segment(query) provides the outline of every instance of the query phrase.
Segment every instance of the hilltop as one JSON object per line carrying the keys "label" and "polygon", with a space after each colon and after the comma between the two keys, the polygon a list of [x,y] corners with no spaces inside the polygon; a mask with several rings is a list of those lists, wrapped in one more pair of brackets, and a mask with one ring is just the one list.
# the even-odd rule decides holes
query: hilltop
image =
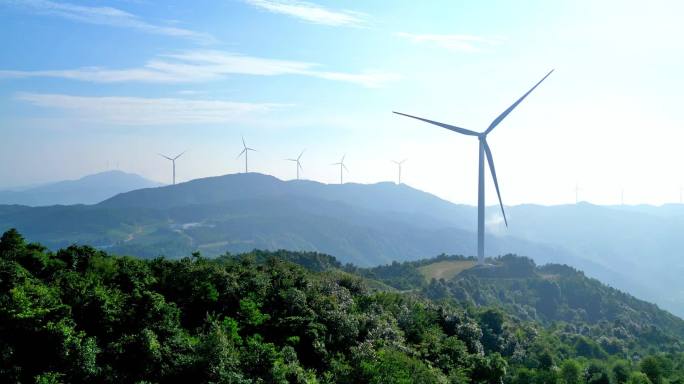
{"label": "hilltop", "polygon": [[[611,329],[622,329],[636,335],[628,342],[636,342],[644,333],[657,338],[684,337],[684,321],[652,304],[634,297],[586,276],[583,272],[566,265],[555,264],[537,265],[530,258],[507,255],[488,260],[490,265],[483,267],[476,265],[475,260],[461,256],[443,256],[436,258],[385,265],[358,271],[367,278],[376,279],[399,290],[419,292],[434,300],[451,299],[468,306],[479,307],[498,306],[513,316],[524,321],[532,321],[548,326],[558,323],[571,324],[574,328],[589,325],[597,327],[586,331],[598,337]],[[654,333],[652,327],[656,327],[659,331]]]}

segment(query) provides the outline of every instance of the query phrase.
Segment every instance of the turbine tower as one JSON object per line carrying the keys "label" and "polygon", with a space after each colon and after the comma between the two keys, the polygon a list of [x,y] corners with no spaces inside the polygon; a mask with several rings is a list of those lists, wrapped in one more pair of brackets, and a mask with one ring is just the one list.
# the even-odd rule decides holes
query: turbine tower
{"label": "turbine tower", "polygon": [[392,162],[396,164],[398,168],[398,180],[397,184],[401,184],[402,165],[408,159],[404,159],[400,161],[398,161],[392,160]]}
{"label": "turbine tower", "polygon": [[256,151],[256,150],[249,147],[247,147],[243,136],[242,138],[243,145],[243,149],[240,153],[237,158],[238,158],[244,154],[245,160],[245,173],[248,173],[248,152],[251,151]]}
{"label": "turbine tower", "polygon": [[334,163],[331,165],[339,165],[340,167],[340,184],[343,184],[343,170],[346,170],[348,173],[348,170],[345,164],[344,165],[344,160],[346,156],[346,154],[341,158],[340,162]]}
{"label": "turbine tower", "polygon": [[176,172],[175,161],[185,153],[185,151],[172,158],[167,156],[160,153],[158,154],[161,156],[172,162],[173,174],[173,179],[172,177],[173,183],[174,186],[176,183]]}
{"label": "turbine tower", "polygon": [[508,226],[496,175],[492,154],[486,140],[488,134],[497,126],[535,89],[554,71],[552,70],[547,74],[527,92],[508,108],[504,111],[482,132],[478,132],[422,118],[398,112],[394,113],[426,122],[464,135],[477,137],[479,142],[479,152],[478,193],[478,264],[484,265],[484,237],[485,189],[484,183],[485,169],[485,156],[486,156],[495,187],[505,224]]}
{"label": "turbine tower", "polygon": [[305,150],[303,150],[297,158],[294,158],[286,159],[287,161],[291,161],[296,163],[296,178],[298,181],[300,177],[299,173],[301,168],[301,170],[303,170],[300,160]]}

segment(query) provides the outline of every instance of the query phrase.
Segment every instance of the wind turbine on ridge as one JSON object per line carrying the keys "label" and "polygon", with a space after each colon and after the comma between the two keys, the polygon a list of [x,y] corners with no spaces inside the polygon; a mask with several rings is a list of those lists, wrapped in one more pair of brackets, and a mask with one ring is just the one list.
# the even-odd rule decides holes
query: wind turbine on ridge
{"label": "wind turbine on ridge", "polygon": [[177,184],[176,183],[176,172],[175,161],[185,153],[185,151],[183,151],[183,152],[172,158],[173,157],[169,157],[160,153],[157,153],[161,156],[172,162],[173,174],[173,185]]}
{"label": "wind turbine on ridge", "polygon": [[300,160],[305,150],[302,150],[302,151],[298,157],[296,158],[292,158],[286,159],[284,160],[295,162],[296,164],[296,178],[298,181],[300,177],[299,173],[301,168],[302,171],[304,169],[302,168]]}
{"label": "wind turbine on ridge", "polygon": [[478,264],[484,265],[484,240],[485,222],[484,218],[485,208],[485,190],[484,181],[485,169],[484,160],[486,156],[497,194],[501,210],[506,227],[508,226],[504,208],[502,201],[495,170],[493,159],[490,148],[486,140],[488,134],[495,128],[535,89],[554,71],[552,70],[513,104],[499,115],[483,132],[478,132],[422,118],[398,112],[393,113],[420,120],[464,135],[477,137],[479,142],[479,152],[478,193]]}
{"label": "wind turbine on ridge", "polygon": [[404,159],[400,161],[392,160],[392,162],[396,164],[398,168],[398,180],[397,184],[401,184],[401,180],[402,168],[403,163],[407,161],[407,159]]}
{"label": "wind turbine on ridge", "polygon": [[346,170],[348,173],[348,170],[345,164],[344,165],[344,160],[346,156],[346,154],[341,158],[340,162],[334,163],[330,165],[339,165],[340,167],[340,184],[343,184],[343,170]]}
{"label": "wind turbine on ridge", "polygon": [[245,158],[245,173],[248,173],[248,152],[251,151],[256,151],[256,150],[246,146],[244,136],[242,137],[243,149],[237,157],[238,158],[244,154]]}

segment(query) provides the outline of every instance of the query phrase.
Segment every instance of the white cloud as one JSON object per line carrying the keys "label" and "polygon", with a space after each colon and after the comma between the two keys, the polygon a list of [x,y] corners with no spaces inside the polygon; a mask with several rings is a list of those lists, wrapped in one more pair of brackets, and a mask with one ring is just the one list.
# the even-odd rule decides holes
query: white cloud
{"label": "white cloud", "polygon": [[330,10],[316,4],[308,2],[293,0],[245,0],[247,3],[270,12],[282,14],[298,18],[308,22],[332,26],[361,26],[365,24],[365,15],[361,13],[347,10]]}
{"label": "white cloud", "polygon": [[241,121],[265,114],[277,108],[282,108],[286,105],[235,102],[219,100],[194,100],[178,98],[106,97],[75,96],[62,94],[17,93],[15,99],[29,103],[35,106],[60,110],[74,117],[82,120],[99,122],[105,124],[128,125],[153,125],[223,123]]}
{"label": "white cloud", "polygon": [[419,34],[400,32],[395,35],[405,39],[413,43],[426,43],[435,45],[439,47],[455,51],[470,52],[474,52],[483,51],[483,47],[496,45],[500,43],[500,39],[494,39],[473,35],[447,34]]}
{"label": "white cloud", "polygon": [[91,7],[67,3],[60,3],[47,0],[17,0],[10,3],[37,13],[56,16],[79,22],[139,30],[147,33],[177,37],[186,38],[201,43],[208,43],[215,42],[215,38],[208,34],[197,32],[191,30],[175,27],[153,24],[146,21],[133,14],[111,7]]}
{"label": "white cloud", "polygon": [[359,73],[334,72],[317,70],[318,64],[305,62],[269,59],[216,51],[192,51],[176,54],[164,55],[149,61],[143,67],[123,69],[111,69],[99,67],[86,67],[69,70],[52,70],[24,71],[0,70],[0,78],[16,78],[51,77],[101,83],[132,82],[161,83],[184,83],[203,82],[220,79],[233,74],[264,76],[289,75],[299,75],[352,83],[368,87],[378,87],[389,81],[397,79],[396,75],[374,71],[366,71]]}

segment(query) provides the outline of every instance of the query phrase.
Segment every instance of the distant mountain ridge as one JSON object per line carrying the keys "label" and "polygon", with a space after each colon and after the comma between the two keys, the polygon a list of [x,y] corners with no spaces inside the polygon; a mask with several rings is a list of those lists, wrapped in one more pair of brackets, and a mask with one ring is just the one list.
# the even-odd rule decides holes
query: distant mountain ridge
{"label": "distant mountain ridge", "polygon": [[[405,185],[386,182],[371,184],[346,183],[342,184],[325,184],[308,180],[297,180],[283,181],[272,176],[256,173],[247,173],[203,178],[194,180],[161,190],[137,190],[115,196],[105,201],[101,205],[111,207],[139,207],[163,209],[186,205],[220,203],[249,198],[292,196],[310,197],[342,202],[367,209],[408,213],[423,213],[435,217],[448,213],[450,217],[457,215],[456,222],[466,222],[470,219],[464,216],[471,210],[468,206],[455,204]],[[474,226],[476,221],[470,220]]]}
{"label": "distant mountain ridge", "polygon": [[[303,180],[283,181],[271,176],[255,173],[247,173],[205,178],[158,188],[145,188],[120,194],[92,206],[60,206],[35,208],[0,206],[0,229],[15,228],[55,250],[75,242],[92,244],[110,252],[145,257],[180,257],[197,250],[210,257],[229,252],[246,252],[252,249],[314,251],[335,255],[341,261],[366,266],[431,257],[441,253],[471,255],[475,253],[476,208],[471,206],[454,204],[403,184],[384,183],[370,184],[327,184]],[[507,207],[510,225],[508,229],[498,222],[498,207],[487,207],[488,221],[486,251],[489,256],[511,253],[532,257],[539,264],[552,262],[571,265],[604,282],[642,298],[651,300],[684,316],[684,285],[679,278],[682,266],[675,257],[677,249],[684,249],[678,230],[684,230],[684,217],[674,213],[658,215],[634,210],[583,204],[550,207],[527,205]]]}
{"label": "distant mountain ridge", "polygon": [[32,206],[66,205],[81,204],[95,204],[123,192],[144,188],[158,187],[163,184],[146,179],[139,175],[116,170],[112,170],[82,177],[78,179],[61,181],[18,190],[0,191],[0,204],[12,204]]}
{"label": "distant mountain ridge", "polygon": [[[217,255],[226,251],[243,252],[256,248],[269,249],[285,248],[297,250],[318,251],[334,254],[346,262],[352,261],[359,265],[370,265],[425,257],[445,252],[468,254],[474,253],[475,241],[470,228],[456,226],[453,217],[461,216],[462,221],[472,220],[462,215],[469,207],[456,205],[405,185],[396,185],[391,183],[330,185],[309,181],[283,181],[271,176],[253,173],[204,178],[166,187],[141,189],[121,194],[93,206],[81,207],[44,207],[31,209],[0,206],[0,224],[3,228],[16,227],[52,248],[63,247],[72,242],[90,243],[114,252],[150,257],[162,254],[171,257],[184,255],[197,249],[208,255]],[[492,236],[487,246],[490,252],[505,253],[513,243],[523,253],[552,254],[552,249],[513,239],[503,242]]]}

